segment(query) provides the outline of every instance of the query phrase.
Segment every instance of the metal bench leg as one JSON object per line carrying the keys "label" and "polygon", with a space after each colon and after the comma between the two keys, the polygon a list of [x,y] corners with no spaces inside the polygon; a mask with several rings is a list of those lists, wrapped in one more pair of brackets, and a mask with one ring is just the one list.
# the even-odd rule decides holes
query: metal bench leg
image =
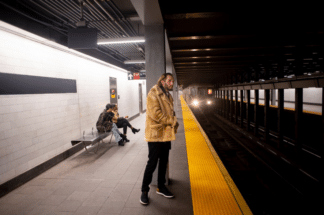
{"label": "metal bench leg", "polygon": [[112,138],[113,134],[111,132],[111,137],[109,143],[110,145]]}
{"label": "metal bench leg", "polygon": [[[97,145],[98,143],[96,151],[89,151],[87,148],[86,144],[83,142],[82,142],[84,146],[86,153],[95,153],[95,155],[98,150],[99,146],[99,140],[98,142]],[[92,146],[94,145],[93,143]]]}
{"label": "metal bench leg", "polygon": [[103,143],[103,140],[100,140],[99,142],[98,140],[96,151],[93,153],[97,153],[98,149],[99,149],[99,143],[102,141]]}
{"label": "metal bench leg", "polygon": [[89,153],[89,152],[86,147],[86,145],[82,140],[82,142],[87,153]]}

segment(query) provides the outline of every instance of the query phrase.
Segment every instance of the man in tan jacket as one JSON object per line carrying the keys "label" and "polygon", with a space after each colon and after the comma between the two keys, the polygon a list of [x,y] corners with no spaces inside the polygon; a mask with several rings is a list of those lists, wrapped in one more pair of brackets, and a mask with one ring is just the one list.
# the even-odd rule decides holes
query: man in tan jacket
{"label": "man in tan jacket", "polygon": [[179,125],[175,115],[172,96],[169,93],[173,88],[174,79],[172,73],[164,73],[159,79],[156,85],[153,86],[149,92],[147,98],[147,106],[145,130],[145,139],[148,143],[148,147],[149,151],[148,160],[144,174],[142,186],[141,190],[142,194],[140,199],[140,203],[145,205],[149,203],[148,194],[150,182],[151,183],[153,174],[159,160],[158,177],[158,186],[157,193],[167,198],[173,198],[174,196],[165,186],[165,177],[169,154],[169,150],[171,149],[171,141],[175,139],[175,135]]}

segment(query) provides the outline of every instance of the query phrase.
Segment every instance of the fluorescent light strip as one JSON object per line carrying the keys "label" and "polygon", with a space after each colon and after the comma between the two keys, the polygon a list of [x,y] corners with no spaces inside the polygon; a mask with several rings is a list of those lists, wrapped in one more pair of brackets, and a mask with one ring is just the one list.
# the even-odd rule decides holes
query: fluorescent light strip
{"label": "fluorescent light strip", "polygon": [[108,63],[91,56],[82,53],[68,48],[64,46],[46,39],[34,34],[28,32],[24,30],[9,24],[2,21],[0,21],[0,30],[4,31],[35,42],[52,48],[72,55],[94,62],[98,63],[105,66],[116,69],[123,72],[127,73],[128,71],[124,69]]}
{"label": "fluorescent light strip", "polygon": [[97,45],[111,44],[128,43],[140,43],[145,42],[145,38],[143,37],[130,37],[126,38],[114,38],[98,39]]}
{"label": "fluorescent light strip", "polygon": [[145,60],[127,60],[129,61],[124,61],[124,64],[134,64],[145,63]]}

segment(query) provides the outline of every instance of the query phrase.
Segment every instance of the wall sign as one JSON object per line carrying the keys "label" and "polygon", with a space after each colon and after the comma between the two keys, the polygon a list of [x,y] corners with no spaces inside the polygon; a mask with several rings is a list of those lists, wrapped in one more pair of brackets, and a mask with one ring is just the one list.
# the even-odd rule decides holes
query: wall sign
{"label": "wall sign", "polygon": [[76,80],[72,79],[53,78],[47,77],[36,76],[24,75],[4,73],[0,73],[0,95],[6,95],[29,94],[46,94],[69,93],[76,93],[77,91]]}
{"label": "wall sign", "polygon": [[146,79],[146,73],[144,72],[128,72],[128,80],[137,80]]}

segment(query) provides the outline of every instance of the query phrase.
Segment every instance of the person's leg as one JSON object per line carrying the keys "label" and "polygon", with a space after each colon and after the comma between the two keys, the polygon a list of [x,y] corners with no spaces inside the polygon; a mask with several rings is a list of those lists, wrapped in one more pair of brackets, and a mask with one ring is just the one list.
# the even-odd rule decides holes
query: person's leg
{"label": "person's leg", "polygon": [[124,122],[124,120],[118,120],[116,124],[118,128],[123,128],[123,134],[126,135],[127,133],[127,123]]}
{"label": "person's leg", "polygon": [[165,179],[167,166],[168,162],[170,146],[171,143],[169,142],[168,142],[161,143],[162,146],[160,150],[161,152],[159,158],[158,176],[158,188],[161,188],[165,186],[166,179],[165,181]]}
{"label": "person's leg", "polygon": [[141,191],[144,192],[148,192],[150,188],[149,187],[150,182],[151,184],[153,173],[156,168],[160,151],[160,143],[156,142],[148,142],[148,146],[149,150],[148,158],[149,158],[146,166],[143,178],[142,186]]}
{"label": "person's leg", "polygon": [[126,125],[127,127],[131,128],[133,133],[135,134],[135,133],[140,131],[140,129],[136,129],[133,127],[132,126],[127,119],[123,118],[119,118],[117,122],[118,123],[119,123],[124,126]]}
{"label": "person's leg", "polygon": [[123,128],[123,130],[124,134],[121,134],[122,137],[125,142],[129,142],[129,138],[128,140],[126,134],[127,136],[127,125],[124,123],[123,125],[122,122],[118,121],[116,125],[118,128]]}
{"label": "person's leg", "polygon": [[161,147],[161,153],[159,157],[159,161],[158,178],[158,187],[156,193],[163,196],[167,198],[173,198],[174,196],[174,194],[169,191],[166,187],[165,185],[166,179],[165,180],[167,165],[168,163],[169,151],[171,147],[171,142],[165,142],[164,144],[163,142],[163,147]]}
{"label": "person's leg", "polygon": [[119,118],[118,121],[119,121],[124,124],[126,124],[129,128],[133,128],[132,127],[128,120],[124,118]]}
{"label": "person's leg", "polygon": [[115,123],[113,123],[112,128],[111,130],[115,138],[115,141],[118,142],[119,145],[123,145],[122,140],[123,142],[123,140],[119,133],[120,133],[118,130],[118,129]]}
{"label": "person's leg", "polygon": [[114,123],[113,122],[113,126],[115,126],[116,130],[116,131],[120,136],[122,134],[118,129],[117,125]]}

